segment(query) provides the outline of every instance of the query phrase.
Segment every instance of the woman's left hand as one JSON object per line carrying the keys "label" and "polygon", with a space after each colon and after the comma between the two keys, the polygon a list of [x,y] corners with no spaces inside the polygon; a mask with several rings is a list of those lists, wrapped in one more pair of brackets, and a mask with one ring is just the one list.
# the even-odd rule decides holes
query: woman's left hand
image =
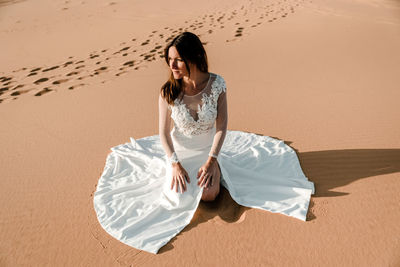
{"label": "woman's left hand", "polygon": [[198,185],[203,186],[207,188],[213,185],[213,177],[217,177],[215,176],[217,175],[219,170],[218,169],[217,159],[213,157],[209,157],[209,158],[205,164],[201,167],[200,168],[197,175],[197,179],[199,179],[198,184]]}

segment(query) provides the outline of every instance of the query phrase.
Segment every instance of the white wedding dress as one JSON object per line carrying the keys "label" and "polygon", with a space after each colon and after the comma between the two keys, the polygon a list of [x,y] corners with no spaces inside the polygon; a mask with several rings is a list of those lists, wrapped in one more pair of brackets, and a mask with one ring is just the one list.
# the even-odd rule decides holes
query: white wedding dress
{"label": "white wedding dress", "polygon": [[[130,142],[113,147],[111,152],[107,157],[105,168],[98,182],[94,198],[94,207],[99,222],[107,233],[124,243],[135,248],[155,253],[190,223],[201,199],[203,188],[197,185],[197,172],[211,154],[216,156],[221,170],[221,185],[227,188],[232,198],[241,205],[287,215],[305,221],[311,194],[314,194],[314,186],[303,173],[295,151],[282,141],[273,138],[240,131],[225,130],[222,126],[227,117],[226,110],[221,108],[226,101],[226,85],[224,79],[218,74],[210,73],[208,83],[199,94],[176,99],[173,105],[168,106],[174,126],[167,139],[155,135],[138,139],[130,138]],[[172,171],[168,155],[174,151],[191,179],[184,194],[171,189]]]}

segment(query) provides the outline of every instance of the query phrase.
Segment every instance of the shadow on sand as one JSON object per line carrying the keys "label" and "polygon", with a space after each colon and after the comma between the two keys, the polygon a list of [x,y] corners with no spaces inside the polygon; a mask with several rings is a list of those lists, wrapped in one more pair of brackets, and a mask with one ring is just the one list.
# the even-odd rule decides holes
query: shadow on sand
{"label": "shadow on sand", "polygon": [[239,223],[243,221],[245,217],[245,211],[251,208],[242,206],[236,203],[231,197],[228,190],[221,185],[219,194],[213,202],[208,202],[200,201],[199,205],[192,219],[190,224],[185,227],[179,234],[172,239],[164,246],[160,249],[158,253],[161,254],[172,249],[174,241],[183,233],[189,231],[193,228],[200,224],[208,221],[218,217],[217,219],[222,222],[229,223]]}
{"label": "shadow on sand", "polygon": [[357,180],[370,177],[393,173],[400,172],[400,149],[349,149],[345,150],[331,150],[323,151],[298,153],[299,158],[303,171],[309,180],[313,181],[315,185],[315,193],[312,197],[335,197],[349,194],[349,192],[336,192],[334,189],[351,183]]}
{"label": "shadow on sand", "polygon": [[[314,182],[315,188],[315,193],[311,198],[325,197],[338,197],[352,193],[350,192],[336,192],[335,188],[342,187],[360,179],[392,173],[400,172],[400,149],[346,149],[344,150],[332,150],[309,152],[299,152],[295,150],[297,154],[304,173],[310,181]],[[225,188],[221,186],[221,190],[219,195],[215,201],[210,203],[200,202],[199,206],[191,222],[182,232],[188,231],[201,223],[209,221],[217,216],[227,223],[235,223],[243,221],[245,217],[245,211],[249,209],[238,204],[231,198],[229,193]],[[167,245],[160,249],[159,253],[163,253],[173,248],[173,243],[179,235],[171,240]],[[316,218],[310,209],[316,204],[311,200],[307,217],[307,222]],[[289,145],[292,143],[285,140],[285,144]]]}

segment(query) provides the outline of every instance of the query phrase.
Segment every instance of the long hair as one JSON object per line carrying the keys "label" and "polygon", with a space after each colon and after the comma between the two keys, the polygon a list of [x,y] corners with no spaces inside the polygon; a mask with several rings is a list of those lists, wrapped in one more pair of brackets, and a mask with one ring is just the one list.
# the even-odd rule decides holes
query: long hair
{"label": "long hair", "polygon": [[[200,71],[204,72],[208,72],[208,67],[207,56],[204,48],[198,36],[190,32],[183,32],[177,36],[171,41],[167,44],[164,50],[164,57],[167,64],[169,67],[169,48],[173,46],[176,48],[180,56],[184,62],[190,76],[190,71],[189,62],[195,65]],[[170,71],[170,76],[168,80],[161,88],[161,95],[169,104],[174,105],[174,100],[179,96],[182,91],[182,79],[175,79],[173,75],[172,71]]]}

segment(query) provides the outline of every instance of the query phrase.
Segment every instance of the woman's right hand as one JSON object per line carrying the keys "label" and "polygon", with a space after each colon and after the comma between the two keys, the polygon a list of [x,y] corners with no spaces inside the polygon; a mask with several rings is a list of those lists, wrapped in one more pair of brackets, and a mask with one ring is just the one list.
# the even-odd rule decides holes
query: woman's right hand
{"label": "woman's right hand", "polygon": [[176,188],[176,192],[178,192],[178,186],[180,189],[181,193],[182,193],[187,190],[186,184],[186,180],[189,184],[190,183],[190,179],[189,176],[186,171],[180,163],[180,162],[176,163],[173,163],[172,166],[172,178],[171,189],[172,191],[175,186]]}

